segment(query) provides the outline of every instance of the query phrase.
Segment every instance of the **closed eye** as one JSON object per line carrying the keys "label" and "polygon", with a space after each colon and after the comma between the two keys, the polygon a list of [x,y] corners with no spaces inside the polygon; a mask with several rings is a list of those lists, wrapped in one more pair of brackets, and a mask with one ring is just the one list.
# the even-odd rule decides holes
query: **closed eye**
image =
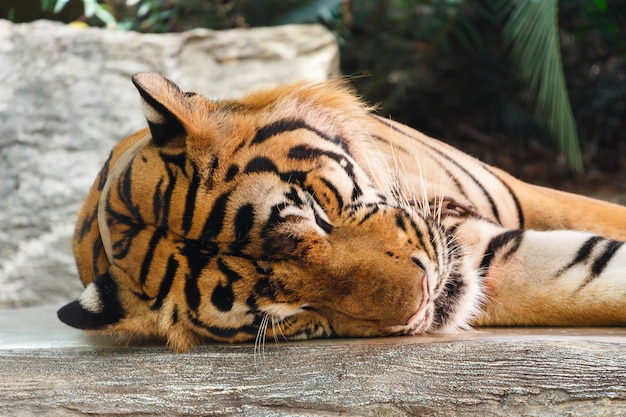
{"label": "closed eye", "polygon": [[323,230],[328,234],[332,233],[333,227],[324,211],[317,201],[311,194],[307,192],[306,194],[308,203],[314,212],[314,216],[316,224]]}
{"label": "closed eye", "polygon": [[320,217],[316,212],[315,214],[315,220],[317,225],[327,233],[329,234],[333,231],[333,226],[325,220]]}

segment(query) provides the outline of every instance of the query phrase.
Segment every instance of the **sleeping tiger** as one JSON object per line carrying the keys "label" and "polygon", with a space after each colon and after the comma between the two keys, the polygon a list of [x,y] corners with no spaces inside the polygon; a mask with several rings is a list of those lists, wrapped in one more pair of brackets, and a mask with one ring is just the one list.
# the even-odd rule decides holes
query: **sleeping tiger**
{"label": "sleeping tiger", "polygon": [[141,97],[148,127],[116,144],[90,191],[78,218],[73,245],[80,277],[86,288],[81,296],[60,309],[57,316],[71,327],[108,333],[157,336],[179,353],[205,341],[240,342],[278,338],[290,340],[329,337],[364,337],[453,332],[473,326],[626,326],[626,208],[526,183],[408,127],[376,115],[339,81],[314,84],[299,83],[251,93],[238,100],[212,101],[198,94],[183,92],[172,82],[154,73],[138,73],[131,78]]}

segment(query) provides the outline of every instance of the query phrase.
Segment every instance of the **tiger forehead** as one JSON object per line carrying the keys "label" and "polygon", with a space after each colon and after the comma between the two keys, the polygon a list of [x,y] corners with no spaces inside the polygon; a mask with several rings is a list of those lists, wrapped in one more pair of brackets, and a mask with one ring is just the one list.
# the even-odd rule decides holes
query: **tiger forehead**
{"label": "tiger forehead", "polygon": [[229,131],[235,137],[245,137],[236,133],[249,133],[251,129],[282,120],[302,120],[312,126],[323,126],[328,130],[339,130],[354,123],[359,124],[353,119],[358,118],[369,119],[365,116],[369,109],[358,100],[343,83],[338,81],[320,85],[312,85],[305,83],[299,83],[287,86],[282,86],[267,90],[258,90],[247,94],[240,99],[218,100],[207,105],[207,110],[212,113],[207,116],[214,119],[218,128]]}

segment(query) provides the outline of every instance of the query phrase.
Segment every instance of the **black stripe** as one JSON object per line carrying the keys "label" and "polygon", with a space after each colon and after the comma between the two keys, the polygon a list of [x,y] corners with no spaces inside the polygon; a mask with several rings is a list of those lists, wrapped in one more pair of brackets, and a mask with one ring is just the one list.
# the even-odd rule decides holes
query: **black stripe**
{"label": "black stripe", "polygon": [[[623,246],[624,242],[606,239],[594,236],[596,238],[591,246],[591,248],[596,245],[598,241],[602,240],[607,242],[602,253],[597,257],[591,266],[590,274],[585,279],[579,286],[578,290],[582,289],[590,283],[596,278],[600,276],[610,261],[619,249]],[[585,260],[589,256],[591,249],[587,250]],[[589,243],[593,238],[590,238],[585,244]]]}
{"label": "black stripe", "polygon": [[259,144],[264,142],[268,139],[279,134],[286,132],[293,131],[299,129],[306,129],[308,128],[307,124],[300,120],[282,120],[268,125],[258,129],[251,143],[251,145]]}
{"label": "black stripe", "polygon": [[230,196],[230,191],[224,193],[217,198],[205,223],[200,240],[207,241],[213,239],[219,235],[223,227],[227,203]]}
{"label": "black stripe", "polygon": [[302,187],[304,187],[307,179],[308,173],[304,171],[288,171],[290,172],[281,173],[279,176],[282,181],[292,184],[296,184]]}
{"label": "black stripe", "polygon": [[399,228],[405,232],[407,231],[406,225],[404,221],[403,216],[399,213],[397,213],[395,218],[396,220],[396,224]]}
{"label": "black stripe", "polygon": [[[131,214],[127,214],[112,210],[110,203],[111,197],[106,200],[106,210],[113,222],[127,227],[122,233],[122,237],[111,243],[114,250],[114,259],[122,259],[126,257],[131,249],[134,238],[142,231],[145,224],[140,212],[139,205],[133,204],[133,197],[132,188],[133,176],[132,172],[133,166],[131,163],[121,175],[115,188],[119,201],[123,202],[124,208]],[[109,219],[106,224],[110,226],[111,220]]]}
{"label": "black stripe", "polygon": [[175,186],[177,182],[174,174],[167,162],[165,166],[168,177],[168,182],[166,187],[163,193],[162,199],[163,203],[162,205],[161,216],[157,219],[156,225],[164,229],[169,229],[169,217],[172,198]]}
{"label": "black stripe", "polygon": [[[335,197],[337,204],[337,206],[341,211],[344,207],[344,202],[342,197],[339,191],[330,180],[327,179],[323,177],[319,179],[328,189]],[[317,195],[317,193],[315,194],[311,194],[313,195]],[[330,203],[330,201],[327,202]]]}
{"label": "black stripe", "polygon": [[284,196],[291,202],[296,206],[300,208],[304,206],[305,204],[303,200],[300,197],[298,193],[297,189],[292,186],[289,191],[284,193]]}
{"label": "black stripe", "polygon": [[254,206],[251,204],[245,204],[238,209],[234,222],[235,236],[235,241],[250,241],[248,236],[254,224],[255,215]]}
{"label": "black stripe", "polygon": [[160,216],[162,212],[162,208],[163,200],[161,193],[161,188],[164,181],[164,178],[161,177],[157,183],[153,195],[152,202],[152,206],[153,216],[155,220],[155,225],[159,224]]}
{"label": "black stripe", "polygon": [[239,168],[237,165],[233,164],[228,168],[224,181],[226,182],[230,182],[239,172]]}
{"label": "black stripe", "polygon": [[591,271],[594,276],[600,275],[604,270],[609,262],[613,257],[617,251],[621,248],[624,242],[617,241],[613,240],[609,240],[604,249],[604,251],[595,261],[592,265]]}
{"label": "black stripe", "polygon": [[593,236],[587,240],[581,247],[577,253],[576,258],[572,261],[571,266],[575,264],[580,263],[588,259],[592,250],[600,241],[604,240],[604,238],[600,236]]}
{"label": "black stripe", "polygon": [[325,156],[334,161],[344,170],[353,183],[353,189],[351,195],[352,202],[355,202],[363,194],[361,189],[355,179],[356,177],[354,173],[354,166],[352,162],[347,159],[345,155],[333,152],[323,150],[305,145],[298,145],[290,149],[288,156],[293,159],[303,160],[308,159],[313,159]]}
{"label": "black stripe", "polygon": [[92,228],[93,224],[97,219],[98,210],[96,206],[96,209],[88,215],[85,215],[82,222],[80,226],[75,229],[74,235],[74,239],[79,242],[83,239]]}
{"label": "black stripe", "polygon": [[[428,238],[426,239],[424,238],[424,234],[422,230],[415,222],[412,218],[409,218],[409,223],[417,238],[422,248],[426,251],[429,258],[433,259],[438,258],[437,250],[435,244],[435,240],[427,223],[425,229],[428,234]],[[409,244],[412,244],[411,240],[409,240]]]}
{"label": "black stripe", "polygon": [[275,291],[271,281],[267,276],[258,280],[254,287],[254,293],[264,297],[267,297],[271,299],[271,301],[275,301]]}
{"label": "black stripe", "polygon": [[124,208],[131,214],[127,214],[112,210],[110,203],[111,198],[107,199],[106,203],[106,208],[107,214],[112,218],[107,220],[107,225],[110,225],[112,221],[127,227],[122,233],[122,237],[112,242],[112,246],[114,251],[113,257],[116,259],[122,259],[126,257],[132,248],[132,244],[134,239],[143,229],[145,222],[142,217],[139,209],[139,205],[134,205],[133,200],[132,185],[133,179],[132,170],[133,166],[131,163],[121,175],[115,188],[119,201],[123,202]]}
{"label": "black stripe", "polygon": [[137,299],[145,302],[151,300],[152,298],[142,292],[138,292],[133,290],[132,293]]}
{"label": "black stripe", "polygon": [[[163,192],[161,199],[162,203],[160,216],[154,216],[157,220],[156,224],[160,227],[165,229],[169,229],[169,216],[173,193],[176,186],[179,182],[172,166],[176,167],[187,178],[186,167],[187,158],[185,153],[181,152],[174,154],[160,152],[159,155],[164,163],[168,178],[168,182],[167,186]],[[185,205],[185,210],[190,208],[193,212],[193,204],[196,202],[194,197],[191,206]],[[185,220],[188,213],[183,212],[183,224]],[[188,228],[192,219],[188,218]],[[186,195],[186,204],[188,198],[190,198],[189,194]],[[159,181],[158,191],[160,189],[161,181]]]}
{"label": "black stripe", "polygon": [[254,173],[265,172],[278,173],[278,169],[271,159],[264,157],[256,157],[250,160],[244,169],[244,173],[249,174]]}
{"label": "black stripe", "polygon": [[219,271],[223,273],[227,278],[229,283],[230,283],[241,280],[242,278],[243,277],[230,268],[222,258],[218,258],[217,264]]}
{"label": "black stripe", "polygon": [[[439,258],[440,253],[438,253],[436,242],[438,241],[433,234],[433,230],[438,226],[432,226],[426,222],[423,227],[428,235],[427,239],[422,238],[422,232],[418,233],[418,237],[420,240],[425,250],[428,250],[429,246],[432,250],[432,252],[428,254],[434,259],[435,257]],[[414,229],[419,230],[417,225],[413,219],[411,218],[410,224]]]}
{"label": "black stripe", "polygon": [[[445,173],[445,179],[451,179],[455,187],[462,196],[469,200],[469,198],[466,193],[462,185],[459,181],[445,165],[441,161],[436,159],[431,160],[438,165],[441,170]],[[397,144],[392,143],[388,140],[376,135],[371,136],[377,140],[389,144],[389,146],[393,146],[394,150],[399,150],[408,155],[410,155],[409,151]]]}
{"label": "black stripe", "polygon": [[[465,168],[447,154],[439,149],[399,129],[395,126],[389,123],[382,118],[372,114],[371,116],[395,131],[409,138],[417,141],[440,156],[441,157],[451,163],[465,174],[469,178],[473,181],[475,185],[479,188],[487,200],[491,208],[492,213],[497,221],[500,222],[500,215],[494,200],[482,183]],[[499,177],[495,176],[502,184],[503,182]],[[485,166],[481,162],[481,166]]]}
{"label": "black stripe", "polygon": [[240,333],[244,333],[253,337],[257,335],[258,329],[258,325],[247,325],[236,328],[229,328],[213,326],[209,326],[203,323],[197,318],[189,312],[188,312],[187,316],[191,323],[195,326],[202,329],[219,338],[228,339],[233,337]]}
{"label": "black stripe", "polygon": [[192,164],[193,173],[187,191],[185,199],[185,207],[183,215],[182,224],[182,228],[184,235],[188,234],[191,229],[196,205],[195,201],[198,191],[200,184],[200,176],[198,170],[196,166]]}
{"label": "black stripe", "polygon": [[[185,169],[186,156],[183,152],[175,155],[167,154],[161,152],[160,157],[164,163],[167,174],[167,185],[163,191],[164,178],[160,178],[155,189],[153,196],[153,212],[156,226],[165,229],[169,229],[169,216],[173,193],[177,183],[175,174],[170,165],[178,167],[186,176]],[[185,222],[185,218],[188,214],[183,214],[183,222]]]}
{"label": "black stripe", "polygon": [[126,225],[128,227],[122,232],[122,237],[117,239],[112,245],[114,251],[113,255],[114,259],[123,259],[127,257],[133,245],[133,241],[143,229],[140,225],[139,228],[132,218],[120,214],[116,212],[109,211],[109,214],[114,218],[117,223]]}
{"label": "black stripe", "polygon": [[219,248],[216,243],[208,241],[203,241],[192,239],[183,239],[182,242],[183,246],[180,250],[181,254],[186,257],[188,266],[190,273],[193,277],[198,277],[207,264],[219,253]]}
{"label": "black stripe", "polygon": [[159,155],[166,165],[173,165],[179,168],[183,172],[185,172],[186,164],[187,160],[187,156],[185,152],[178,152],[172,153],[161,151],[160,150]]}
{"label": "black stripe", "polygon": [[300,129],[304,129],[314,133],[325,140],[334,144],[341,146],[344,151],[350,156],[350,152],[345,141],[339,137],[331,137],[308,124],[302,120],[292,120],[284,119],[265,126],[258,129],[250,145],[256,145],[264,142],[274,136],[284,133]]}
{"label": "black stripe", "polygon": [[171,254],[169,258],[167,264],[166,271],[162,279],[159,287],[159,291],[155,301],[151,307],[150,306],[151,310],[157,310],[161,308],[164,300],[168,295],[175,277],[178,269],[179,263]]}
{"label": "black stripe", "polygon": [[521,204],[517,196],[511,188],[506,182],[499,178],[499,176],[492,171],[489,166],[482,165],[484,168],[500,181],[500,182],[507,190],[509,194],[513,200],[516,207],[516,211],[518,216],[519,224],[518,229],[524,229],[525,221],[525,217],[522,209]]}
{"label": "black stripe", "polygon": [[209,156],[208,159],[212,158],[211,163],[207,172],[205,175],[206,180],[205,183],[207,189],[211,189],[214,187],[215,183],[215,174],[217,170],[219,167],[219,160],[217,157],[213,157]]}
{"label": "black stripe", "polygon": [[506,245],[513,241],[513,243],[502,257],[506,259],[518,249],[522,240],[524,231],[520,229],[516,229],[507,231],[496,236],[491,239],[485,251],[480,265],[479,272],[482,277],[486,276],[488,270],[498,251],[499,251]]}
{"label": "black stripe", "polygon": [[338,153],[324,150],[314,147],[307,145],[296,145],[290,149],[287,155],[289,158],[297,160],[313,160],[325,156],[335,161],[340,164],[344,161],[347,164],[353,165],[347,160],[345,155]]}
{"label": "black stripe", "polygon": [[147,280],[153,258],[154,258],[155,250],[162,237],[164,236],[164,233],[158,229],[155,229],[150,240],[146,249],[141,267],[139,279],[142,288]]}
{"label": "black stripe", "polygon": [[579,249],[577,253],[575,258],[566,266],[561,269],[556,275],[557,277],[559,276],[569,269],[580,263],[586,261],[589,257],[593,249],[600,241],[604,240],[604,238],[600,236],[592,236],[584,242],[584,243]]}
{"label": "black stripe", "polygon": [[359,222],[359,226],[363,224],[370,218],[378,212],[380,208],[378,205],[374,205],[366,207],[370,210],[361,218]]}
{"label": "black stripe", "polygon": [[97,187],[98,191],[102,191],[103,189],[109,174],[110,166],[113,155],[112,151],[108,157],[99,173],[98,180],[98,185]]}
{"label": "black stripe", "polygon": [[131,214],[131,217],[135,219],[136,222],[145,223],[141,215],[138,204],[134,204],[133,201],[132,185],[134,176],[133,175],[133,164],[129,164],[120,176],[116,190],[120,199]]}
{"label": "black stripe", "polygon": [[186,275],[186,278],[184,290],[187,303],[189,309],[193,311],[197,311],[199,307],[200,303],[200,292],[197,281],[198,277],[197,275]]}
{"label": "black stripe", "polygon": [[100,255],[104,252],[102,240],[98,238],[93,241],[92,250],[92,271],[94,278],[106,271],[99,271],[98,267],[99,263],[98,260]]}

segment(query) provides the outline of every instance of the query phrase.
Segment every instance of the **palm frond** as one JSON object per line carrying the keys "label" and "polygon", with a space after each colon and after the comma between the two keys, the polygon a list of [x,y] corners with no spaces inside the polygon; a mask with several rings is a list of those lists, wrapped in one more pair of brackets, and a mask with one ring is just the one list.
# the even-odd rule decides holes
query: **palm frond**
{"label": "palm frond", "polygon": [[504,40],[511,46],[511,54],[519,77],[527,89],[527,98],[535,108],[535,117],[545,123],[551,134],[558,140],[559,146],[572,168],[577,172],[582,172],[583,166],[576,124],[574,120],[566,85],[561,58],[557,16],[558,8],[558,0],[500,0],[501,12],[505,20],[503,31]]}

